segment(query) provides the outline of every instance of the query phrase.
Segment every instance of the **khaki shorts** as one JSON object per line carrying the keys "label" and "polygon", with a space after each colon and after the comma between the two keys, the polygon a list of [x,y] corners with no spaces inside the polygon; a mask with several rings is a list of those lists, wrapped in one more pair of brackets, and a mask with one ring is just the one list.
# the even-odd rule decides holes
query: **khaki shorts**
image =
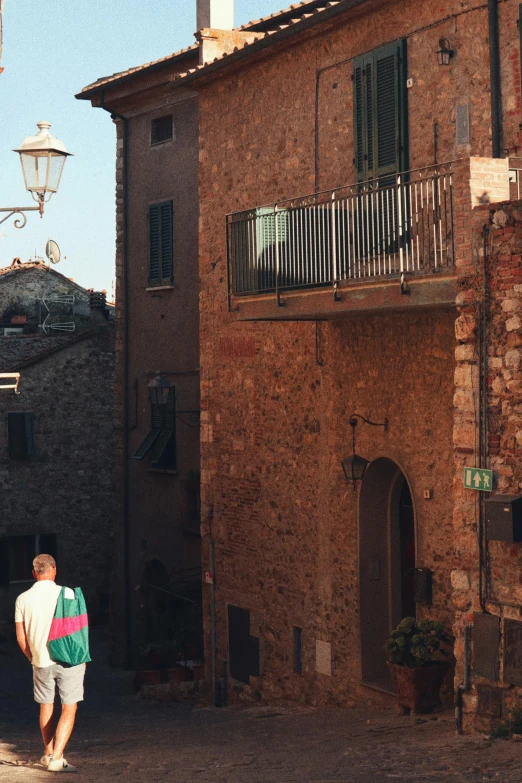
{"label": "khaki shorts", "polygon": [[69,666],[56,663],[50,666],[41,668],[33,666],[34,700],[40,704],[53,704],[55,699],[56,686],[58,686],[59,693],[62,704],[73,704],[83,700],[84,694],[84,687],[83,687],[86,665]]}

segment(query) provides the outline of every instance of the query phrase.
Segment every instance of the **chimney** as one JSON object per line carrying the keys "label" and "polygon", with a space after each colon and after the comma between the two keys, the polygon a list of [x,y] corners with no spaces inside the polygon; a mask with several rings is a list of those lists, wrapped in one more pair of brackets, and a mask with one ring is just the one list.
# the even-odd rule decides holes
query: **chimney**
{"label": "chimney", "polygon": [[199,46],[199,61],[201,65],[208,63],[224,54],[233,52],[236,48],[240,48],[246,43],[251,43],[259,33],[249,32],[234,29],[234,0],[197,0],[197,30],[195,36]]}
{"label": "chimney", "polygon": [[234,0],[197,0],[197,30],[207,29],[222,30],[232,30],[234,27]]}
{"label": "chimney", "polygon": [[106,291],[91,291],[89,294],[89,306],[91,322],[95,324],[106,324],[108,319],[106,304]]}

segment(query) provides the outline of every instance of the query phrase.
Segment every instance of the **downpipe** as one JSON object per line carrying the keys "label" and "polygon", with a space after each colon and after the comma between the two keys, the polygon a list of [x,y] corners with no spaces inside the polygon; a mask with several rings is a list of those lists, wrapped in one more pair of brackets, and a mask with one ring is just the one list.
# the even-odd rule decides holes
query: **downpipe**
{"label": "downpipe", "polygon": [[470,689],[469,654],[470,630],[470,626],[466,625],[464,628],[464,645],[463,664],[464,668],[463,675],[463,681],[457,688],[455,699],[455,710],[456,732],[457,735],[463,735],[463,694]]}
{"label": "downpipe", "polygon": [[490,71],[491,109],[492,133],[492,158],[501,158],[502,123],[501,110],[501,85],[500,62],[499,28],[498,7],[498,0],[488,0],[488,27]]}
{"label": "downpipe", "polygon": [[130,572],[130,532],[129,509],[129,371],[129,292],[128,269],[128,172],[129,122],[128,118],[107,107],[104,100],[104,90],[100,94],[100,107],[111,115],[111,119],[117,119],[123,122],[123,157],[122,192],[123,214],[123,240],[122,255],[123,277],[123,305],[124,309],[123,328],[123,475],[123,539],[124,561],[125,651],[126,669],[132,669],[133,664],[132,647],[132,618]]}

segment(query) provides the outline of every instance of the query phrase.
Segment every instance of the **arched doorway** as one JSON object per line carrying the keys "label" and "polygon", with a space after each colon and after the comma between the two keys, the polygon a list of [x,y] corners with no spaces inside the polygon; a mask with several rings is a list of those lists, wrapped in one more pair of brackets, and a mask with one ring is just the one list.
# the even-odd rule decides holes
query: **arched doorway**
{"label": "arched doorway", "polygon": [[389,683],[384,644],[393,627],[405,616],[415,616],[415,605],[413,591],[413,582],[415,562],[415,520],[411,493],[407,480],[398,465],[388,458],[379,458],[368,466],[361,488],[359,504],[359,548],[361,655],[363,681],[379,684],[387,688]]}

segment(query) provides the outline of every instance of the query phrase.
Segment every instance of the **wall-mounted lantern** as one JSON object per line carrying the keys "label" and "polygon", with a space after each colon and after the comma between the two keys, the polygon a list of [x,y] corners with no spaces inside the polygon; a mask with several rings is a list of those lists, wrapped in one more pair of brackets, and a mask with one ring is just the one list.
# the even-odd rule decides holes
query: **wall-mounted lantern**
{"label": "wall-mounted lantern", "polygon": [[151,404],[154,405],[162,406],[167,404],[171,387],[167,379],[164,378],[160,371],[157,371],[155,376],[148,384],[149,395]]}
{"label": "wall-mounted lantern", "polygon": [[383,427],[385,432],[388,430],[388,419],[384,418],[384,422],[380,423],[373,422],[357,414],[351,414],[349,421],[352,431],[352,455],[342,460],[341,463],[345,476],[348,481],[352,481],[354,493],[356,489],[357,482],[363,480],[367,467],[371,463],[365,458],[356,454],[355,448],[356,440],[356,430],[358,423],[358,419],[365,423],[370,425]]}
{"label": "wall-mounted lantern", "polygon": [[438,62],[440,66],[448,66],[451,59],[455,56],[455,51],[451,49],[448,40],[445,38],[439,38],[439,48],[437,51]]}

